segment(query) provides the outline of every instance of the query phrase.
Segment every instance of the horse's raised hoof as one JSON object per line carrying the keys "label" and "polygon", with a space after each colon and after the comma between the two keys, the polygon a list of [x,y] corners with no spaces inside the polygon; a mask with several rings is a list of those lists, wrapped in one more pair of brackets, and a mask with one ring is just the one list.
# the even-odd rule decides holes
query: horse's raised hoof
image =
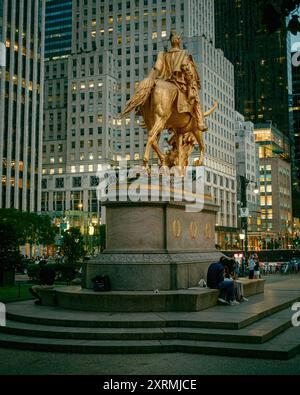
{"label": "horse's raised hoof", "polygon": [[197,160],[193,162],[193,167],[198,167],[203,166],[203,161]]}
{"label": "horse's raised hoof", "polygon": [[143,166],[145,171],[149,174],[150,174],[150,170],[151,172],[149,165],[148,160],[144,158],[143,161]]}
{"label": "horse's raised hoof", "polygon": [[170,175],[170,171],[169,167],[165,164],[163,164],[160,166],[159,173],[164,176],[168,176]]}
{"label": "horse's raised hoof", "polygon": [[201,131],[204,132],[208,130],[208,126],[205,124],[199,124],[198,126]]}

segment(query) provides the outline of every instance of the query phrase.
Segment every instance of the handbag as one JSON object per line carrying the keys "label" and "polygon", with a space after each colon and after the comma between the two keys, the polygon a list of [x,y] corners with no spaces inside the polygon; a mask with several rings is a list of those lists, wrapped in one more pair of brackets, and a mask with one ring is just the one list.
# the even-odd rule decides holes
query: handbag
{"label": "handbag", "polygon": [[106,275],[98,275],[92,279],[93,284],[94,282],[93,289],[96,292],[104,292],[109,291],[111,290],[109,277]]}

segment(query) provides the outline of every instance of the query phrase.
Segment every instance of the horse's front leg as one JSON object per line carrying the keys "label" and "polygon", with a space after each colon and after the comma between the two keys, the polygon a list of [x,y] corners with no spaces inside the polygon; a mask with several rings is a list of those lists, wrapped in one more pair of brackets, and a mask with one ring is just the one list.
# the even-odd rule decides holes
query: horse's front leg
{"label": "horse's front leg", "polygon": [[161,132],[163,129],[165,123],[164,120],[161,119],[157,121],[149,132],[148,140],[146,146],[144,154],[143,162],[145,167],[149,167],[148,166],[150,155],[150,151],[152,147],[156,144],[158,136]]}
{"label": "horse's front leg", "polygon": [[158,134],[157,139],[152,145],[153,149],[157,154],[159,158],[160,162],[162,166],[165,166],[166,162],[166,157],[161,151],[159,147],[159,143],[158,145],[159,140],[159,136]]}

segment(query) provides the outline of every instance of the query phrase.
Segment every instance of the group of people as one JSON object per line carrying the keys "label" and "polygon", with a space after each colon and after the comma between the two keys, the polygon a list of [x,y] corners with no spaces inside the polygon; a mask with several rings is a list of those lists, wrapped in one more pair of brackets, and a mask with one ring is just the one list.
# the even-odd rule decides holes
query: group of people
{"label": "group of people", "polygon": [[237,267],[238,263],[234,259],[222,256],[219,261],[214,263],[209,266],[207,274],[207,287],[214,289],[219,289],[220,291],[218,301],[223,304],[237,305],[244,301],[248,301],[248,299],[244,297],[243,288],[242,282],[238,281],[237,274],[238,269]]}

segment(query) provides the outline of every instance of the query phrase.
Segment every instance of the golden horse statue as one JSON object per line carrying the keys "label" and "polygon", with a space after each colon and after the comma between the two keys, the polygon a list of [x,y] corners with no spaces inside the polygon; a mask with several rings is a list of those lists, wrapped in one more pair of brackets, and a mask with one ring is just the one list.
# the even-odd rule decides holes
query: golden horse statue
{"label": "golden horse statue", "polygon": [[[191,56],[184,50],[180,49],[181,40],[179,36],[171,35],[172,50],[159,53],[157,62],[147,78],[140,82],[133,96],[129,101],[121,114],[122,118],[134,111],[143,117],[144,125],[148,130],[149,134],[143,158],[144,166],[148,167],[151,149],[155,151],[160,161],[161,165],[171,167],[176,166],[183,170],[187,165],[195,144],[199,145],[200,158],[194,166],[202,166],[204,157],[204,145],[202,133],[207,130],[205,118],[212,114],[217,107],[217,101],[210,110],[203,112],[200,103],[198,91],[200,87],[200,79],[195,65]],[[161,152],[159,145],[160,136],[163,130],[167,130],[171,135],[169,140],[170,150],[165,153]]]}
{"label": "golden horse statue", "polygon": [[[147,144],[145,149],[143,161],[145,166],[148,166],[150,155],[150,150],[153,149],[158,155],[161,165],[171,167],[175,166],[184,167],[188,165],[188,160],[196,142],[199,146],[199,150],[200,156],[198,162],[193,165],[202,166],[204,157],[204,146],[202,130],[198,128],[195,118],[189,113],[178,113],[177,104],[178,89],[176,85],[170,82],[162,80],[157,80],[154,84],[153,88],[140,86],[136,92],[133,99],[129,102],[121,115],[123,117],[127,115],[133,110],[138,109],[138,114],[142,116],[146,127],[149,132]],[[159,139],[163,130],[168,130],[172,135],[169,143],[173,148],[165,154],[160,151],[159,144]],[[204,117],[211,115],[217,107],[217,102],[215,102],[212,108],[204,113]],[[146,100],[139,103],[139,97],[145,98],[145,90],[152,90]],[[142,83],[146,84],[146,79]],[[131,101],[135,98],[135,102]]]}

